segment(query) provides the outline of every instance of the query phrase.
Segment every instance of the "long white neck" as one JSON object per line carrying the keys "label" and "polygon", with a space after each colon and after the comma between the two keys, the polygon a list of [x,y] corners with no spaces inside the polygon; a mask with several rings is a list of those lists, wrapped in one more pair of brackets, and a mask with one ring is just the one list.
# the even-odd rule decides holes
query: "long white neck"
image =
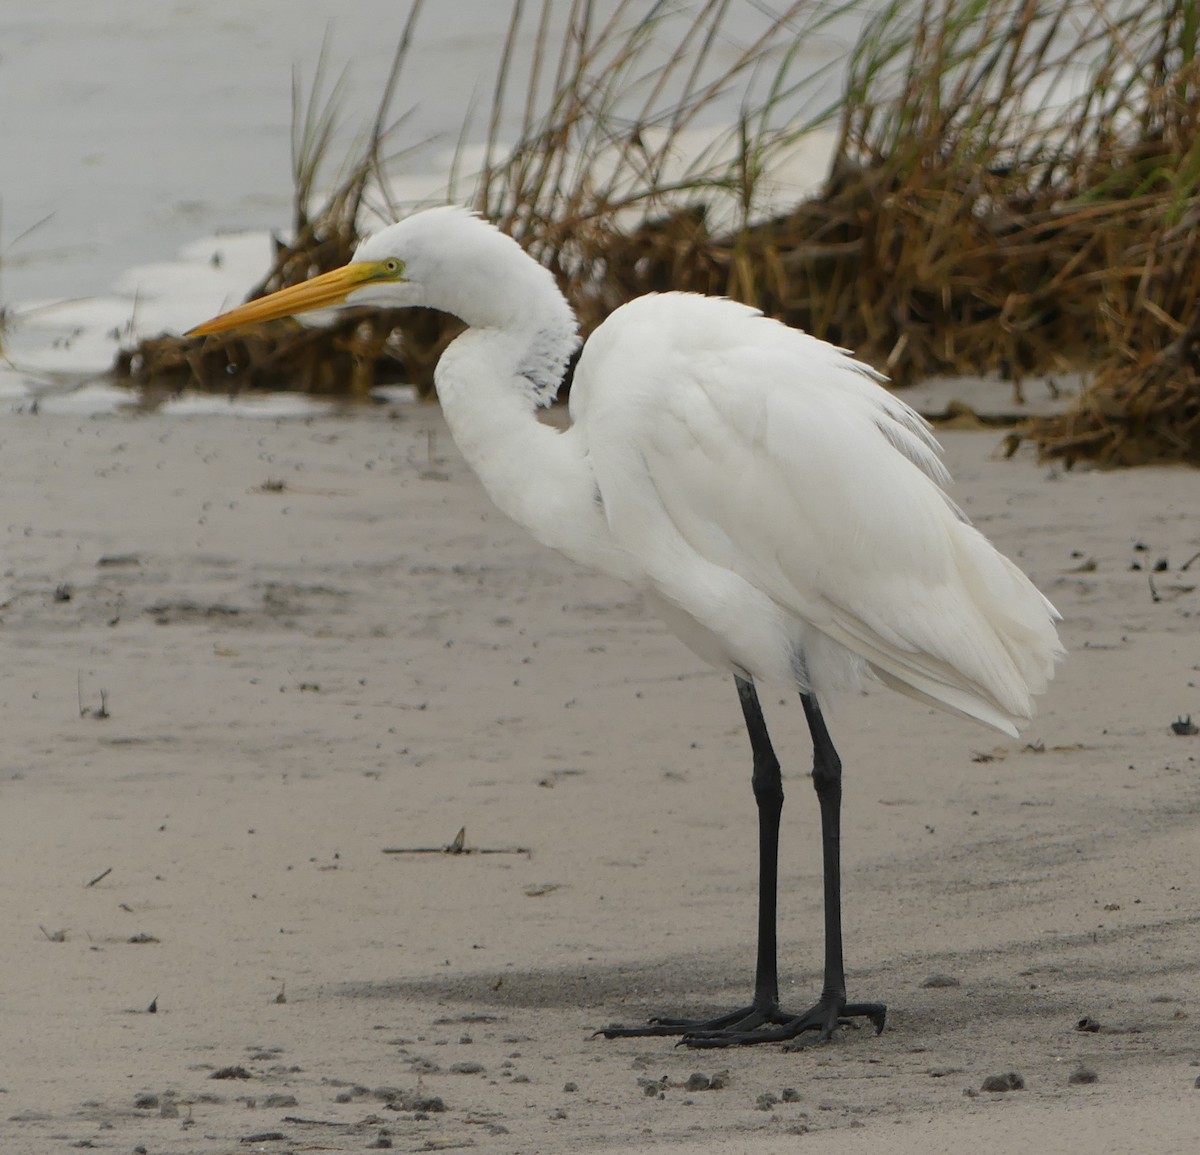
{"label": "long white neck", "polygon": [[547,314],[544,310],[528,324],[470,328],[452,343],[439,360],[435,378],[442,409],[455,442],[496,506],[541,542],[586,565],[623,577],[626,570],[623,554],[611,542],[584,445],[575,429],[561,432],[537,420],[538,398],[556,386],[576,345],[574,319],[562,301],[563,314]]}

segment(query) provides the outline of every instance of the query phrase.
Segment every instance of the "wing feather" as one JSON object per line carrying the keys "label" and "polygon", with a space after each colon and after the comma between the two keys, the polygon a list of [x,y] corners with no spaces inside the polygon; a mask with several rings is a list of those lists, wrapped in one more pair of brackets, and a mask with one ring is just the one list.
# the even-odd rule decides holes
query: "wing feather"
{"label": "wing feather", "polygon": [[590,456],[613,536],[642,564],[648,587],[724,642],[732,665],[766,677],[785,666],[820,692],[846,680],[855,663],[823,660],[839,646],[896,689],[1011,732],[1032,715],[1031,695],[1043,689],[1061,652],[1052,622],[1057,614],[1023,574],[971,527],[942,489],[950,480],[927,422],[881,385],[879,376],[841,350],[726,301],[670,293],[625,306],[592,336],[578,369],[571,410],[586,429]]}

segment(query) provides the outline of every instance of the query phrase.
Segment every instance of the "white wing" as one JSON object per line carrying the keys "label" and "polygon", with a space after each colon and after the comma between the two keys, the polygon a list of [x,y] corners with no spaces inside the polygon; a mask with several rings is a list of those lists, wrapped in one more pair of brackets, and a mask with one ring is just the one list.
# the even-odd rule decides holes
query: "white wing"
{"label": "white wing", "polygon": [[1031,695],[1042,691],[1061,652],[1053,625],[1057,614],[1022,573],[968,524],[940,487],[949,480],[925,421],[878,384],[878,375],[836,348],[728,301],[682,294],[642,298],[618,311],[591,337],[576,372],[571,409],[586,445],[612,535],[640,565],[645,587],[665,604],[669,622],[705,656],[755,676],[784,676],[820,693],[850,683],[863,662],[892,688],[1012,732],[1032,714]]}

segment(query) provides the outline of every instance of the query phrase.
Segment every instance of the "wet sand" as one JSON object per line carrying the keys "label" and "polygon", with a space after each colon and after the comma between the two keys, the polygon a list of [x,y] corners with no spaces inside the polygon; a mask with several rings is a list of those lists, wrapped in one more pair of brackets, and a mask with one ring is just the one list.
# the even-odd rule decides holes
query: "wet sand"
{"label": "wet sand", "polygon": [[[818,1144],[823,1152],[1182,1152],[1196,1149],[1200,1070],[1200,737],[1174,734],[1172,720],[1200,713],[1199,572],[1195,471],[1068,472],[996,455],[996,433],[946,433],[958,501],[1059,605],[1070,655],[1030,731],[1017,742],[881,691],[835,704],[830,719],[846,765],[845,868],[850,996],[889,1003],[886,1032],[848,1031],[821,1049],[688,1052],[664,1040],[593,1040],[596,1027],[664,1011],[711,1012],[745,1000],[752,979],[756,843],[746,744],[731,684],[697,664],[627,590],[544,551],[493,511],[451,444],[435,408],[411,405],[344,416],[285,420],[24,413],[0,423],[0,645],[0,840],[6,872],[0,902],[7,1047],[0,1063],[0,1144],[6,1152],[58,1151],[73,1144],[125,1152],[361,1151],[386,1139],[396,1150],[780,1152]],[[788,1002],[806,1005],[820,984],[820,857],[802,711],[779,690],[764,695],[787,776],[781,878],[781,977]],[[470,854],[396,853],[449,844],[462,827]],[[1024,1089],[986,1093],[985,1078],[1014,1071]]]}

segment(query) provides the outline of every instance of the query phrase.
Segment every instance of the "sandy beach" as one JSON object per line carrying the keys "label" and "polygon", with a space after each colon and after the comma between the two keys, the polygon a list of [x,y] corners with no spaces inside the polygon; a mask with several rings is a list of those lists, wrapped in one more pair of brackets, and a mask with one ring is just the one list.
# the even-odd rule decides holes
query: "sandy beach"
{"label": "sandy beach", "polygon": [[[944,431],[957,502],[1062,610],[1068,658],[1029,731],[1015,741],[883,691],[830,704],[829,719],[845,764],[844,875],[850,998],[889,1004],[885,1032],[847,1031],[821,1048],[688,1052],[664,1040],[597,1040],[596,1028],[662,1013],[710,1014],[747,1001],[753,974],[757,855],[748,747],[733,685],[689,655],[630,591],[545,551],[494,510],[454,448],[435,405],[395,403],[340,413],[304,398],[182,399],[142,412],[105,375],[119,346],[209,317],[260,280],[291,211],[291,75],[314,85],[323,40],[344,98],[334,162],[372,118],[405,12],[389,0],[70,6],[15,0],[0,15],[0,151],[8,178],[0,189],[0,734],[0,1023],[0,1155],[93,1150],[152,1155],[472,1149],[499,1155],[582,1153],[1087,1153],[1191,1155],[1200,1145],[1200,739],[1182,721],[1200,722],[1200,537],[1195,470],[1063,471],[1022,454],[1004,460],[997,432]],[[491,88],[509,8],[464,0],[428,7],[397,103],[413,144],[392,189],[403,204],[440,194],[461,147],[477,164],[485,129],[460,137],[466,110]],[[807,1006],[821,982],[821,858],[807,731],[795,696],[770,686],[762,695],[786,774],[779,935],[785,1002]],[[867,3],[796,42],[797,58],[823,72],[856,36]],[[809,155],[771,179],[791,204],[826,170]],[[946,390],[922,384],[907,396],[922,411],[943,412]],[[975,384],[961,398],[982,411],[1008,387]],[[537,6],[529,6],[514,68],[530,55]],[[497,131],[514,139],[524,104],[511,100]],[[1022,1088],[985,1092],[985,1080],[1012,1072]],[[767,9],[750,3],[738,26],[748,37]]]}
{"label": "sandy beach", "polygon": [[[958,502],[1061,608],[1069,657],[1029,733],[1013,741],[882,691],[834,704],[830,719],[846,765],[845,880],[850,995],[889,1003],[886,1032],[849,1031],[821,1049],[688,1052],[664,1040],[593,1040],[596,1027],[660,1012],[717,1010],[745,1000],[752,978],[756,846],[747,749],[733,687],[685,651],[627,590],[548,553],[495,513],[453,448],[435,406],[412,405],[304,419],[15,413],[0,423],[2,485],[0,838],[6,877],[0,896],[6,1040],[0,1071],[0,1148],[15,1155],[78,1148],[176,1153],[478,1149],[484,1151],[1193,1152],[1200,1132],[1200,738],[1172,732],[1181,714],[1200,719],[1199,561],[1195,471],[1069,472],[997,454],[997,433],[945,433]],[[786,1001],[801,1006],[815,994],[821,964],[819,850],[802,711],[779,689],[764,695],[786,772],[780,937]],[[1019,1073],[1023,1090],[984,1092],[985,1078]],[[470,854],[419,853],[451,842],[462,827]]]}

